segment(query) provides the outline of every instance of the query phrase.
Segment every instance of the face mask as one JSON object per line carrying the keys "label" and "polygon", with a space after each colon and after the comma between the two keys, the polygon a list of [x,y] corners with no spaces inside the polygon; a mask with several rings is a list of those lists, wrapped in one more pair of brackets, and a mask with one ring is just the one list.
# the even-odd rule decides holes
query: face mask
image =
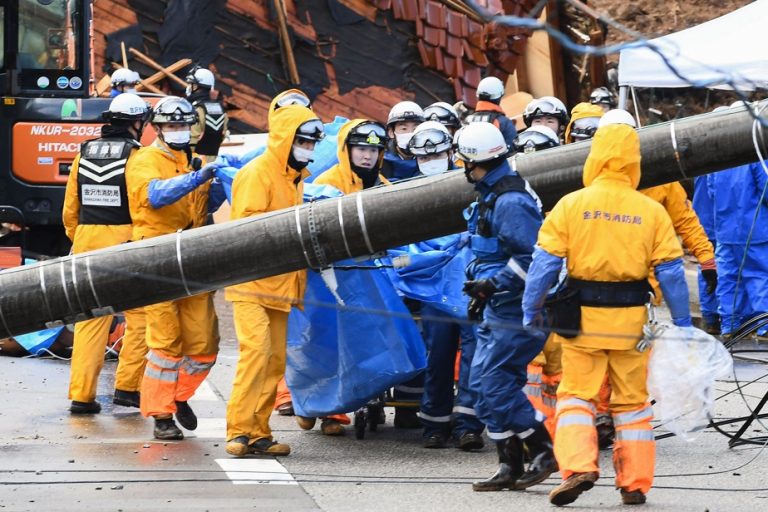
{"label": "face mask", "polygon": [[134,88],[127,88],[123,90],[126,93],[137,94],[137,90]]}
{"label": "face mask", "polygon": [[299,147],[294,145],[292,148],[292,154],[294,158],[297,162],[305,164],[311,162],[313,157],[314,149],[311,150]]}
{"label": "face mask", "polygon": [[181,130],[183,131],[163,132],[163,138],[166,143],[173,149],[181,149],[190,143],[190,130]]}
{"label": "face mask", "polygon": [[192,93],[192,86],[188,84],[185,90],[185,95],[188,96]]}
{"label": "face mask", "polygon": [[440,174],[446,172],[448,169],[448,157],[444,157],[446,158],[435,159],[422,163],[418,163],[419,171],[426,176],[430,176]]}
{"label": "face mask", "polygon": [[409,133],[399,133],[395,134],[396,142],[398,147],[403,150],[407,149],[409,142],[413,136],[413,132]]}

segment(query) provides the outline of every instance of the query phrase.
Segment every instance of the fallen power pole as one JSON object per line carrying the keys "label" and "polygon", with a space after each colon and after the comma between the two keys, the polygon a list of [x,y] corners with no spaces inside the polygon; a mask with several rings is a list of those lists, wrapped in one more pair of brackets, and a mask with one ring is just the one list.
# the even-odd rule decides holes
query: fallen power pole
{"label": "fallen power pole", "polygon": [[[339,260],[372,254],[388,248],[465,230],[462,211],[474,198],[474,192],[460,171],[439,176],[421,178],[344,197],[315,202],[282,211],[43,262],[0,272],[0,336],[9,336],[185,296],[300,269],[322,267]],[[752,139],[753,119],[743,107],[640,129],[643,180],[641,186],[648,187],[745,164],[757,159]],[[581,169],[591,146],[586,142],[513,158],[513,164],[531,183],[548,209],[563,195],[581,187]],[[764,154],[768,139],[762,130],[758,135]]]}

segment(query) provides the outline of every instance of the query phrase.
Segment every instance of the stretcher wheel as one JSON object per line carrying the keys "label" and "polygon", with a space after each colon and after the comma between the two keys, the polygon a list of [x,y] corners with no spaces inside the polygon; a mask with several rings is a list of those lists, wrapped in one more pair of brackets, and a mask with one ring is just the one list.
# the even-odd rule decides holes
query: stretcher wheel
{"label": "stretcher wheel", "polygon": [[363,408],[355,412],[354,417],[354,422],[355,434],[356,438],[362,440],[365,436],[365,432],[366,424],[368,419],[368,415],[367,411]]}
{"label": "stretcher wheel", "polygon": [[368,410],[368,427],[370,432],[376,432],[378,427],[380,413],[381,415],[382,406],[375,404],[376,405],[369,404],[367,408]]}

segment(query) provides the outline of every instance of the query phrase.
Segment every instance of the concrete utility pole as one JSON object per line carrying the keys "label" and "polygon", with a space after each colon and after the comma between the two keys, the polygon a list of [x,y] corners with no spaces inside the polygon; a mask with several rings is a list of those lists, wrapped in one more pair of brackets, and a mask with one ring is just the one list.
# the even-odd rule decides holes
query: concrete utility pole
{"label": "concrete utility pole", "polygon": [[[347,258],[368,255],[392,247],[465,230],[462,212],[474,198],[474,192],[460,171],[439,176],[417,179],[344,197],[307,204],[253,218],[206,227],[11,269],[0,273],[0,337],[38,330],[62,322],[66,323],[216,289],[234,284],[309,267],[316,268]],[[644,188],[725,169],[757,160],[752,138],[754,120],[743,107],[723,112],[702,115],[640,129]],[[581,169],[591,146],[586,142],[513,158],[513,164],[530,182],[548,209],[563,195],[581,187]],[[757,131],[764,155],[768,140],[768,132]],[[768,105],[766,100],[757,107]]]}

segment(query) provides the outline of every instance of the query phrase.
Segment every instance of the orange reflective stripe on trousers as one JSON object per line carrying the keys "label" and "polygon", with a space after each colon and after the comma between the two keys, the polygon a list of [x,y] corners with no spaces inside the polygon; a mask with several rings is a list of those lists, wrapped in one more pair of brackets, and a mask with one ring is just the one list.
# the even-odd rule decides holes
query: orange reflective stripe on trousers
{"label": "orange reflective stripe on trousers", "polygon": [[616,473],[616,487],[631,491],[638,490],[646,494],[652,486],[655,461],[655,447],[654,434],[650,422],[653,416],[650,405],[646,405],[638,409],[612,415],[616,432],[613,451],[613,460]]}

